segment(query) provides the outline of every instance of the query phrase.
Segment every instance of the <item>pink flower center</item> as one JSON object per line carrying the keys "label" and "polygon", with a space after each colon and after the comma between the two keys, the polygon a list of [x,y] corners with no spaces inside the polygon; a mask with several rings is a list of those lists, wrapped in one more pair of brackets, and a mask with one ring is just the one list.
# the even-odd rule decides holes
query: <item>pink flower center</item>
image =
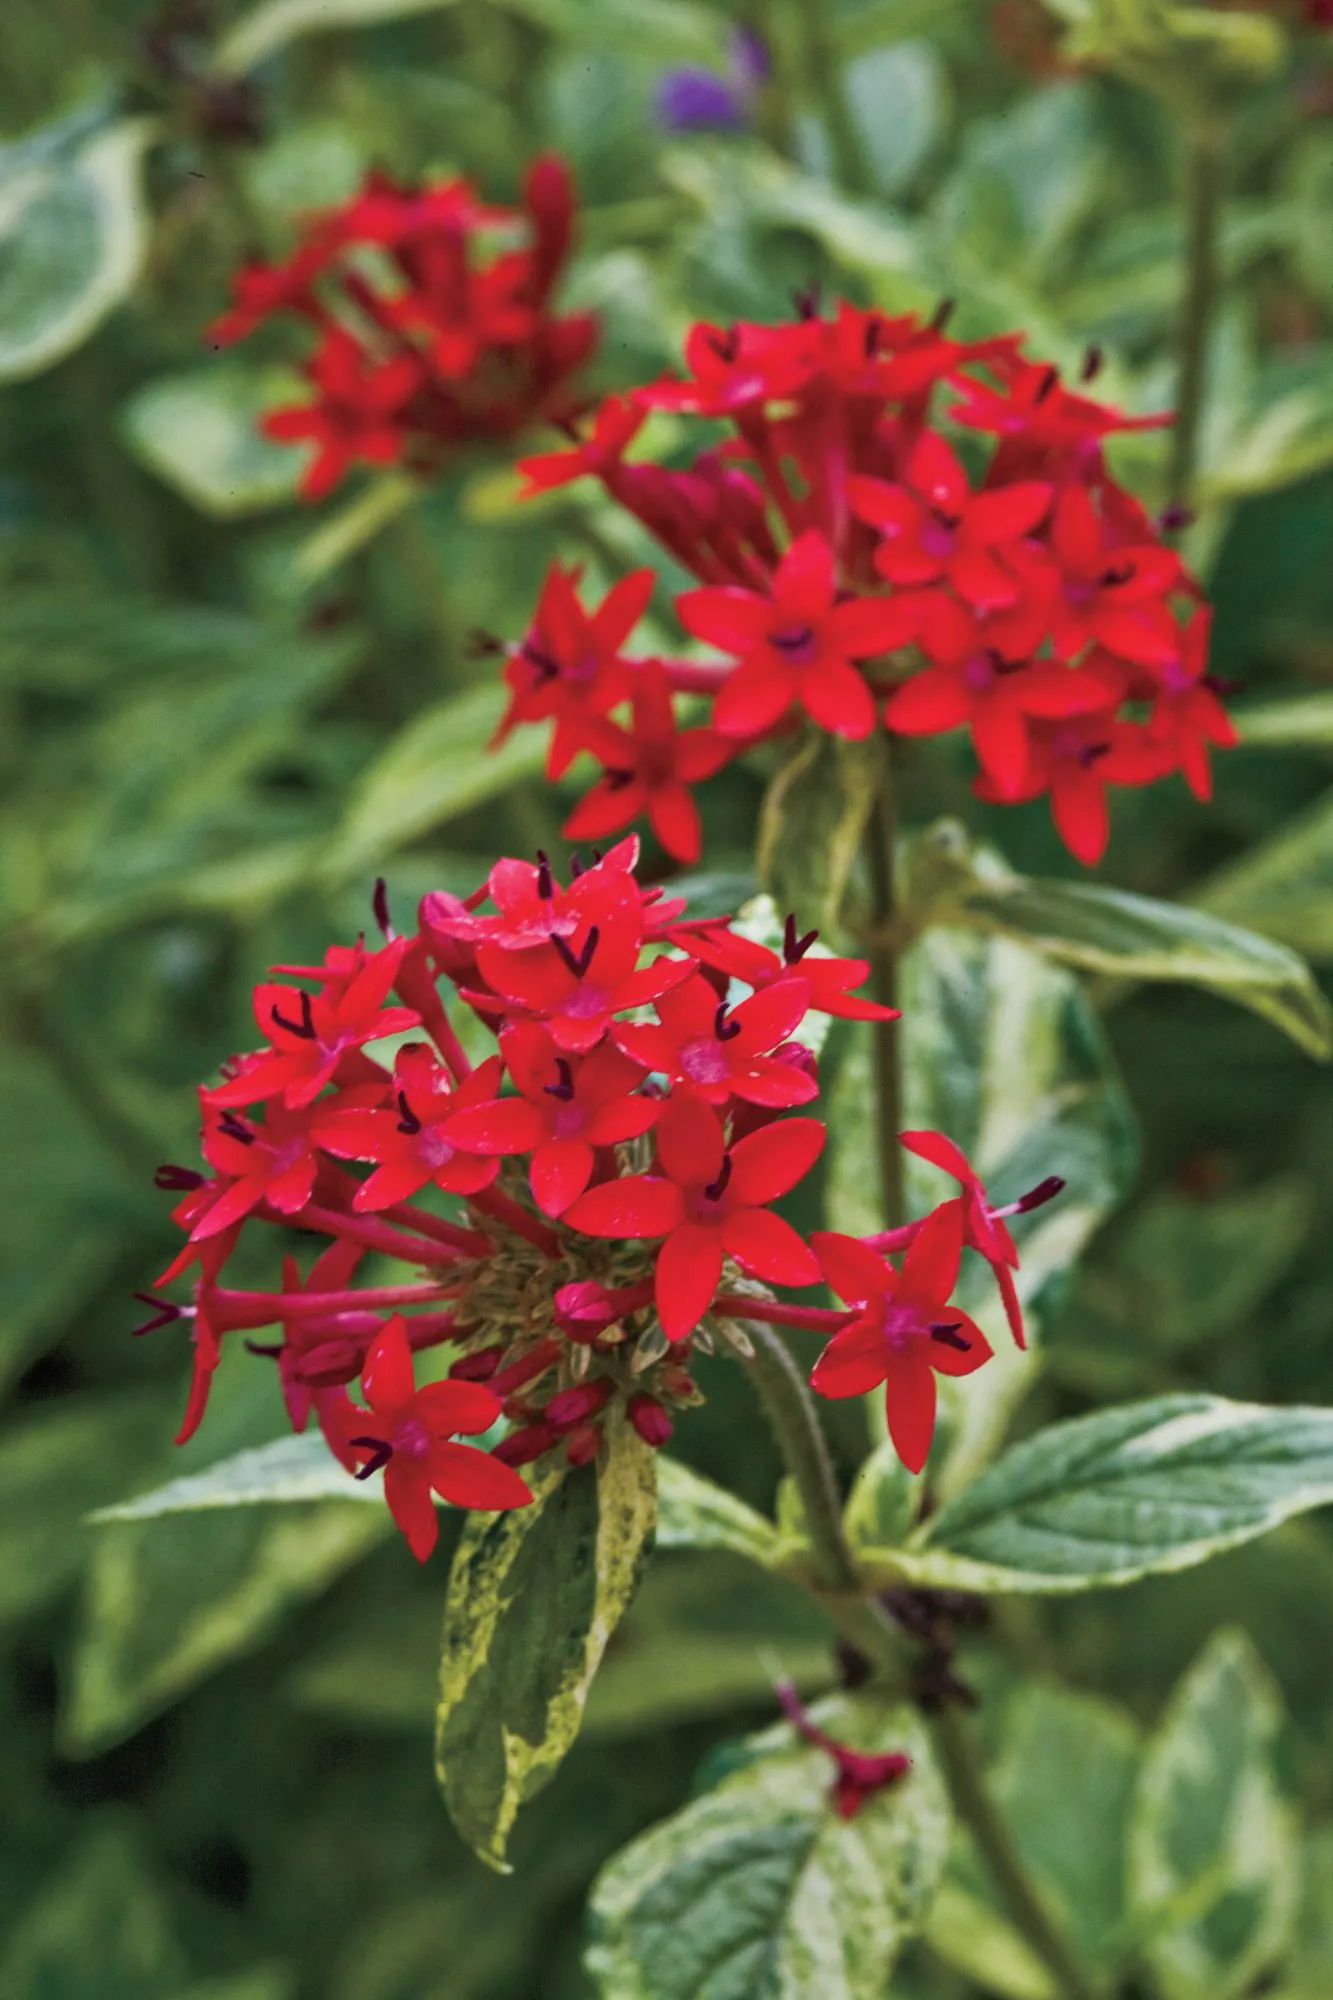
{"label": "pink flower center", "polygon": [[957,542],[956,525],[936,514],[932,514],[923,522],[920,537],[920,544],[925,554],[937,561],[946,561],[954,554]]}
{"label": "pink flower center", "polygon": [[420,1419],[414,1416],[408,1416],[395,1426],[392,1442],[394,1453],[419,1463],[429,1460],[432,1448],[432,1440],[430,1434]]}
{"label": "pink flower center", "polygon": [[416,1151],[422,1163],[434,1171],[446,1165],[454,1158],[456,1149],[447,1141],[439,1124],[424,1127],[416,1139]]}
{"label": "pink flower center", "polygon": [[818,634],[813,627],[788,625],[769,632],[769,643],[779,651],[785,660],[793,667],[806,667],[812,665],[818,656],[819,650]]}
{"label": "pink flower center", "polygon": [[566,1001],[563,1010],[569,1019],[583,1021],[593,1019],[609,1010],[609,997],[605,989],[595,985],[581,983]]}
{"label": "pink flower center", "polygon": [[929,1336],[930,1328],[918,1309],[910,1304],[900,1303],[894,1296],[884,1296],[881,1306],[881,1325],[886,1344],[896,1352],[903,1352],[913,1339]]}
{"label": "pink flower center", "polygon": [[583,1108],[576,1102],[557,1103],[554,1114],[553,1129],[555,1136],[562,1139],[574,1138],[582,1134],[586,1121],[586,1114]]}
{"label": "pink flower center", "polygon": [[683,1074],[692,1082],[711,1085],[726,1082],[730,1077],[731,1069],[723,1048],[715,1038],[710,1037],[685,1044],[680,1051],[680,1063]]}
{"label": "pink flower center", "polygon": [[981,692],[990,688],[996,677],[994,664],[989,654],[979,653],[971,657],[964,666],[962,676],[965,685],[974,692]]}

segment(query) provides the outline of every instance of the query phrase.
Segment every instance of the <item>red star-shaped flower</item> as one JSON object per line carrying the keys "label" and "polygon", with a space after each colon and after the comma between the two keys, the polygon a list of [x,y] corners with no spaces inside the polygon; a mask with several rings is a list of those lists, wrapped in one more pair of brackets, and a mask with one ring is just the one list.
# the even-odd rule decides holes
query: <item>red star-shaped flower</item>
{"label": "red star-shaped flower", "polygon": [[962,1202],[945,1203],[928,1217],[906,1253],[901,1272],[857,1239],[834,1233],[818,1232],[810,1238],[827,1283],[857,1314],[848,1326],[834,1335],[812,1372],[811,1385],[828,1398],[862,1395],[884,1383],[889,1434],[902,1462],[912,1473],[921,1471],[929,1454],[936,1416],[936,1373],[967,1376],[989,1359],[993,1350],[979,1327],[949,1301],[958,1277],[964,1234]]}
{"label": "red star-shaped flower", "polygon": [[348,1441],[362,1462],[359,1478],[383,1466],[385,1501],[417,1560],[425,1562],[438,1540],[438,1522],[432,1492],[458,1507],[500,1512],[529,1503],[533,1494],[520,1474],[482,1450],[449,1441],[457,1434],[473,1435],[486,1431],[501,1416],[501,1400],[480,1384],[442,1380],[417,1389],[407,1332],[401,1316],[393,1317],[370,1348],[361,1384],[369,1409],[353,1413],[363,1432]]}
{"label": "red star-shaped flower", "polygon": [[839,598],[835,557],[825,536],[813,528],[798,536],[785,553],[766,593],[730,586],[706,587],[684,593],[677,601],[677,613],[688,631],[738,658],[739,664],[720,689],[714,711],[715,726],[726,735],[741,737],[762,734],[782,718],[794,702],[829,732],[857,740],[871,734],[877,722],[875,698],[853,662],[869,659],[908,642],[917,631],[916,611],[886,598]]}

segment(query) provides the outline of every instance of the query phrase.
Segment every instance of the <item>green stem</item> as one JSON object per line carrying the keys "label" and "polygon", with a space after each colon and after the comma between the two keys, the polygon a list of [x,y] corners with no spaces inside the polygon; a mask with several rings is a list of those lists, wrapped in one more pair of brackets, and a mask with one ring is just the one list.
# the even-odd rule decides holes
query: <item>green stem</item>
{"label": "green stem", "polygon": [[829,0],[796,0],[804,75],[809,89],[819,106],[828,137],[835,175],[845,190],[857,195],[872,192],[872,183],[865,151],[845,90],[833,27],[833,10]]}
{"label": "green stem", "polygon": [[96,1062],[91,1061],[77,1041],[67,1036],[57,1020],[52,998],[27,991],[11,1002],[11,1018],[16,1035],[44,1058],[101,1139],[137,1179],[150,1180],[162,1157],[152,1134],[129,1116],[109,1089]]}
{"label": "green stem", "polygon": [[1184,289],[1179,330],[1179,376],[1168,483],[1168,501],[1171,507],[1189,507],[1195,480],[1205,384],[1208,342],[1219,279],[1218,237],[1223,177],[1224,135],[1217,125],[1202,119],[1186,127],[1184,134],[1183,197],[1185,212],[1185,258]]}
{"label": "green stem", "polygon": [[446,679],[456,677],[459,654],[459,639],[437,554],[416,508],[409,508],[396,516],[389,529],[402,573],[415,601],[423,632],[430,635],[439,665]]}
{"label": "green stem", "polygon": [[903,1680],[904,1651],[897,1629],[873,1598],[865,1594],[843,1524],[841,1500],[817,1411],[792,1354],[778,1334],[759,1321],[742,1322],[755,1350],[748,1369],[798,1492],[809,1532],[819,1581],[813,1592],[835,1620],[842,1637],[866,1655],[883,1674]]}
{"label": "green stem", "polygon": [[1060,2000],[1099,2000],[1099,1991],[1048,1916],[1028,1876],[1009,1829],[995,1807],[985,1785],[966,1725],[957,1709],[945,1707],[932,1721],[932,1734],[950,1790],[955,1811],[968,1828],[1003,1897],[1011,1919],[1027,1944],[1053,1975]]}
{"label": "green stem", "polygon": [[[895,812],[890,758],[886,742],[881,757],[876,800],[867,831],[867,857],[871,899],[871,984],[874,999],[890,1008],[897,1005],[898,969],[893,933],[895,913]],[[901,1147],[897,1141],[903,1113],[898,1022],[880,1022],[873,1027],[876,1088],[876,1132],[885,1227],[898,1227],[906,1220]]]}
{"label": "green stem", "polygon": [[[861,1581],[843,1523],[840,1497],[816,1408],[793,1357],[781,1338],[763,1323],[743,1322],[755,1352],[747,1365],[801,1499],[818,1577],[813,1593],[833,1617],[842,1636],[872,1662],[882,1679],[904,1688],[904,1647],[900,1632]],[[956,1710],[946,1709],[933,1719],[933,1734],[958,1818],[968,1827],[1000,1890],[1016,1928],[1053,1976],[1061,2000],[1100,2000],[1096,1989],[1045,1912],[1005,1824],[989,1796],[966,1730]]]}

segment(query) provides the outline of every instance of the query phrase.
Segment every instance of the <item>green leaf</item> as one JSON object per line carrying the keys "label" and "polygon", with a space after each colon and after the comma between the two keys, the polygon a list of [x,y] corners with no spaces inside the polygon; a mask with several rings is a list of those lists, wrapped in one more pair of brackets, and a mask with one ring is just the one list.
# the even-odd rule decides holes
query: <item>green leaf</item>
{"label": "green leaf", "polygon": [[1091,1321],[1088,1334],[1127,1351],[1179,1351],[1243,1325],[1292,1264],[1309,1231],[1312,1210],[1308,1188],[1298,1175],[1286,1175],[1236,1194],[1202,1202],[1165,1188],[1138,1209],[1119,1240],[1115,1264],[1080,1296],[1080,1312]]}
{"label": "green leaf", "polygon": [[[1128,1861],[1134,1904],[1148,1932],[1143,1947],[1165,2000],[1225,2000],[1252,1991],[1260,1977],[1274,1967],[1289,1938],[1299,1896],[1299,1851],[1292,1813],[1278,1792],[1272,1765],[1283,1717],[1277,1691],[1246,1636],[1232,1631],[1217,1633],[1180,1684],[1144,1757],[1129,1834]],[[1185,1922],[1152,1920],[1197,1885],[1213,1884],[1206,1906]]]}
{"label": "green leaf", "polygon": [[1303,748],[1333,746],[1333,693],[1323,692],[1234,706],[1230,712],[1244,746]]}
{"label": "green leaf", "polygon": [[42,372],[78,347],[133,288],[145,247],[145,220],[139,182],[143,154],[157,131],[153,120],[119,121],[75,149],[59,148],[42,157],[29,143],[0,153],[0,381],[24,379]]}
{"label": "green leaf", "polygon": [[470,1516],[452,1566],[445,1612],[439,1705],[436,1720],[436,1770],[454,1824],[483,1861],[504,1871],[507,1842],[519,1808],[549,1782],[578,1733],[589,1689],[609,1638],[631,1599],[651,1549],[656,1511],[655,1456],[626,1423],[616,1426],[603,1467],[549,1472],[534,1485],[535,1504],[505,1514]]}
{"label": "green leaf", "polygon": [[941,57],[928,41],[901,41],[869,51],[849,64],[844,73],[844,87],[854,121],[879,189],[890,196],[901,193],[917,174],[940,137],[949,109],[948,75]]}
{"label": "green leaf", "polygon": [[1056,961],[1086,970],[1124,978],[1175,981],[1203,986],[1271,1020],[1310,1054],[1325,1060],[1333,1051],[1333,1013],[1304,961],[1284,945],[1197,908],[1168,903],[1097,885],[1011,878],[970,883],[959,900],[964,918],[1015,936]]}
{"label": "green leaf", "polygon": [[662,1454],[658,1461],[658,1499],[657,1546],[662,1549],[730,1549],[763,1565],[771,1559],[779,1543],[775,1526],[750,1506],[681,1461]]}
{"label": "green leaf", "polygon": [[221,76],[243,75],[303,35],[371,26],[454,4],[454,0],[264,0],[233,24],[215,46],[212,68]]}
{"label": "green leaf", "polygon": [[242,1508],[201,1521],[188,1518],[133,1521],[107,1529],[95,1545],[61,1741],[67,1754],[85,1755],[119,1741],[226,1661],[261,1644],[294,1606],[315,1595],[391,1531],[387,1512],[339,1502],[270,1514]]}
{"label": "green leaf", "polygon": [[[1051,1173],[1063,1177],[1067,1186],[1057,1201],[1013,1223],[1022,1263],[1017,1281],[1033,1348],[1039,1346],[1043,1324],[1061,1304],[1069,1272],[1104,1215],[1125,1192],[1136,1162],[1134,1123],[1100,1024],[1074,977],[1007,939],[932,927],[907,950],[901,963],[899,1001],[905,1016],[892,1032],[903,1041],[905,1129],[940,1129],[962,1147],[999,1203],[1009,1203]],[[945,1495],[967,1480],[998,1443],[1013,1407],[1032,1384],[1039,1362],[1014,1350],[988,1271],[969,1258],[959,1302],[982,1321],[996,1351],[982,1390],[972,1381],[946,1392],[955,1434],[948,1459],[934,1474]],[[881,1228],[872,1124],[873,1070],[870,1032],[853,1028],[830,1097],[826,1208],[829,1227],[858,1235]],[[922,1215],[956,1185],[913,1159],[906,1160],[910,1212]]]}
{"label": "green leaf", "polygon": [[294,498],[303,460],[302,452],[262,436],[258,423],[266,411],[302,398],[304,391],[298,381],[284,371],[230,367],[195,370],[150,382],[136,392],[122,411],[122,427],[129,446],[142,463],[202,512],[220,520],[235,519],[281,505]]}
{"label": "green leaf", "polygon": [[363,1480],[353,1479],[332,1455],[321,1433],[312,1431],[239,1452],[196,1473],[187,1474],[145,1494],[101,1508],[91,1519],[98,1524],[156,1519],[180,1513],[257,1505],[304,1503],[327,1499],[382,1504],[382,1479],[378,1474]]}
{"label": "green leaf", "polygon": [[1245,411],[1219,462],[1210,464],[1200,485],[1208,500],[1223,500],[1276,490],[1317,474],[1333,463],[1333,390],[1328,379],[1333,353],[1326,346],[1319,355],[1315,379],[1285,390],[1261,407]]}
{"label": "green leaf", "polygon": [[54,1407],[31,1409],[0,1438],[0,1624],[26,1615],[66,1589],[76,1577],[89,1550],[79,1522],[92,1505],[121,1489],[160,1435],[161,1406],[154,1398],[102,1394],[62,1398]]}
{"label": "green leaf", "polygon": [[1265,935],[1322,961],[1333,958],[1333,793],[1327,794],[1207,881],[1194,898],[1200,907],[1229,922],[1251,924]]}
{"label": "green leaf", "polygon": [[183,1957],[171,1932],[167,1909],[136,1851],[129,1828],[108,1826],[92,1834],[75,1852],[58,1877],[21,1916],[0,1959],[0,1990],[15,2000],[147,2000],[179,2000],[185,1984]]}
{"label": "green leaf", "polygon": [[[933,1903],[925,1934],[928,1945],[947,1965],[972,1980],[985,1991],[1005,1996],[1005,2000],[1061,2000],[1043,1963],[988,1899],[990,1892],[966,1888],[951,1873]],[[960,1842],[959,1852],[967,1852]]]}
{"label": "green leaf", "polygon": [[485,683],[424,710],[394,738],[358,784],[326,865],[330,875],[339,877],[360,872],[375,861],[542,771],[546,748],[542,731],[521,728],[494,752],[488,748],[507,702],[507,690],[494,683]]}
{"label": "green leaf", "polygon": [[33,1049],[11,1046],[0,1051],[0,1119],[7,1141],[0,1153],[0,1259],[5,1275],[0,1317],[0,1391],[27,1368],[30,1359],[109,1272],[122,1241],[130,1209],[123,1170],[72,1094],[63,1088],[47,1062]]}
{"label": "green leaf", "polygon": [[891,1442],[886,1440],[877,1445],[859,1468],[846,1504],[843,1521],[854,1552],[891,1550],[906,1539],[914,1521],[920,1482],[906,1469]]}
{"label": "green leaf", "polygon": [[812,728],[800,739],[768,788],[761,811],[757,849],[757,874],[781,912],[794,911],[801,926],[838,930],[847,884],[874,806],[880,753],[878,743],[854,743]]}
{"label": "green leaf", "polygon": [[1118,1584],[1185,1568],[1265,1533],[1283,1520],[1333,1502],[1333,1411],[1309,1407],[1274,1409],[1203,1395],[1179,1394],[1144,1401],[1050,1426],[1012,1448],[932,1518],[902,1559],[904,1575],[920,1583],[948,1582],[985,1592],[1066,1592]]}
{"label": "green leaf", "polygon": [[575,48],[611,49],[630,48],[642,59],[722,63],[728,53],[724,25],[713,10],[692,0],[506,0],[507,9],[534,23]]}
{"label": "green leaf", "polygon": [[836,1697],[816,1705],[813,1717],[831,1735],[868,1753],[905,1749],[914,1761],[908,1779],[872,1800],[849,1822],[839,1818],[828,1799],[833,1766],[826,1752],[805,1746],[785,1723],[744,1743],[745,1762],[721,1784],[634,1842],[609,1864],[593,1889],[588,1968],[606,2000],[881,2000],[889,1970],[904,1940],[919,1927],[939,1879],[948,1838],[948,1807],[920,1720],[909,1709],[887,1708],[868,1698]]}

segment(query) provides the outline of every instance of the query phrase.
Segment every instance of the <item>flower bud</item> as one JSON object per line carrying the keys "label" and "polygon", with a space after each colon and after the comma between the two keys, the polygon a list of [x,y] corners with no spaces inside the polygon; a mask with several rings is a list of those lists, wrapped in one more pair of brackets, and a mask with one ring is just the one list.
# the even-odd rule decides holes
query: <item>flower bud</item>
{"label": "flower bud", "polygon": [[558,1434],[550,1424],[539,1422],[527,1425],[515,1431],[491,1448],[491,1456],[500,1462],[513,1467],[529,1463],[541,1456],[557,1442]]}
{"label": "flower bud", "polygon": [[581,1383],[557,1393],[548,1403],[544,1412],[546,1422],[560,1431],[568,1431],[580,1426],[603,1409],[614,1393],[614,1383],[610,1377],[603,1376],[589,1382]]}
{"label": "flower bud", "polygon": [[667,1443],[673,1432],[673,1424],[665,1409],[656,1399],[644,1394],[636,1394],[630,1398],[628,1405],[629,1420],[640,1437],[652,1447],[659,1448]]}
{"label": "flower bud", "polygon": [[450,1366],[448,1373],[450,1379],[482,1383],[491,1382],[495,1377],[505,1350],[502,1346],[497,1345],[461,1357]]}
{"label": "flower bud", "polygon": [[591,1462],[596,1457],[602,1443],[602,1433],[595,1423],[590,1422],[580,1426],[566,1438],[565,1447],[566,1460],[571,1467],[578,1467]]}

